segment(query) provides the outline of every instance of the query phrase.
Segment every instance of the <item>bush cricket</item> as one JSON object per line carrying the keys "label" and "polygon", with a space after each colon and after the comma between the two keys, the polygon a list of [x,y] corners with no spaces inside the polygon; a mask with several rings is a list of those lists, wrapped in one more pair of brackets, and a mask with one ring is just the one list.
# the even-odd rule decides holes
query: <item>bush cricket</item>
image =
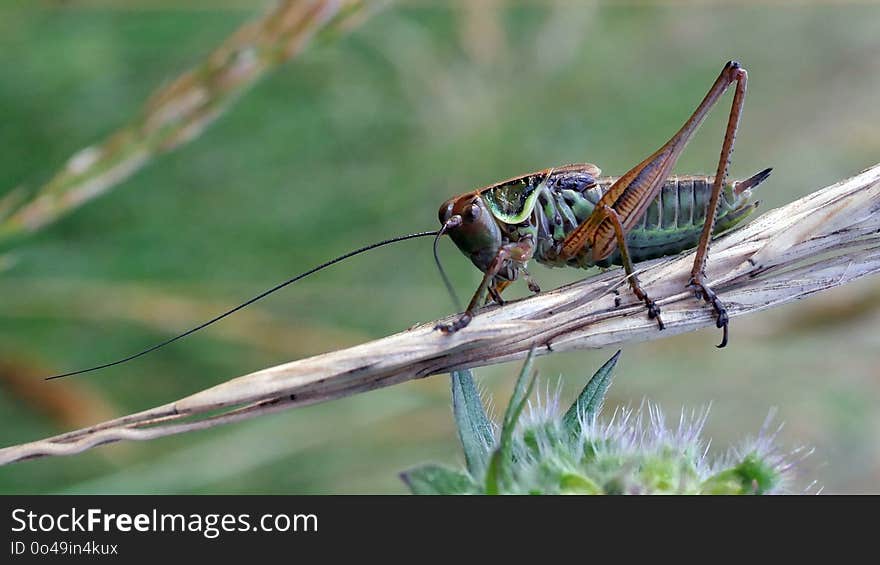
{"label": "bush cricket", "polygon": [[[682,127],[659,149],[619,178],[600,177],[600,169],[593,164],[576,164],[547,169],[514,178],[452,198],[440,207],[441,233],[446,233],[485,275],[464,313],[454,323],[437,325],[437,329],[450,334],[467,326],[486,293],[499,302],[502,290],[522,274],[533,291],[539,290],[525,269],[530,258],[549,266],[573,266],[585,268],[595,265],[623,264],[632,293],[645,304],[650,318],[657,320],[660,330],[664,329],[659,307],[642,288],[632,263],[683,251],[696,246],[697,250],[688,287],[713,306],[723,336],[719,348],[728,342],[728,316],[723,303],[706,281],[705,268],[709,243],[713,234],[728,230],[756,207],[748,202],[750,189],[768,177],[770,168],[738,183],[725,183],[727,171],[746,92],[747,72],[736,60],[727,63],[696,110]],[[735,92],[715,177],[703,176],[669,177],[670,172],[690,139],[722,94],[735,83]]]}
{"label": "bush cricket", "polygon": [[[466,310],[452,323],[436,325],[437,331],[449,334],[465,329],[486,296],[500,303],[503,290],[522,275],[533,292],[540,290],[526,268],[531,259],[548,266],[570,266],[579,267],[623,265],[632,293],[646,305],[649,318],[657,320],[660,331],[664,328],[658,305],[643,290],[633,267],[636,262],[697,248],[688,288],[714,308],[718,327],[724,331],[719,348],[728,343],[728,317],[724,304],[708,284],[704,270],[711,236],[733,228],[753,211],[758,204],[751,201],[751,190],[771,174],[768,168],[742,181],[726,182],[727,171],[742,110],[748,73],[736,60],[727,63],[697,108],[684,124],[662,147],[620,177],[603,177],[599,168],[591,164],[575,164],[550,168],[510,179],[448,199],[439,209],[440,229],[395,237],[354,250],[278,284],[243,303],[191,329],[128,357],[93,367],[48,377],[53,379],[99,370],[136,359],[204,328],[301,279],[348,258],[385,245],[416,238],[433,237],[436,260],[439,237],[447,235],[484,275]],[[726,90],[735,84],[735,92],[715,175],[670,176],[673,166],[702,122]],[[445,285],[453,290],[437,260]]]}

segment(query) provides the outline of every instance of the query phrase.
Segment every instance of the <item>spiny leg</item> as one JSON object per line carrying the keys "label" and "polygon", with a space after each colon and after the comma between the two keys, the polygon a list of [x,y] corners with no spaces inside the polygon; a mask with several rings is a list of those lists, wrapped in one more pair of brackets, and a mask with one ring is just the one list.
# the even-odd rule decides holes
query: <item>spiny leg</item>
{"label": "spiny leg", "polygon": [[611,220],[616,235],[618,248],[625,271],[627,275],[627,280],[631,289],[638,299],[644,302],[648,310],[648,315],[650,319],[656,319],[660,330],[664,330],[665,326],[660,316],[660,309],[642,288],[639,280],[634,271],[633,264],[631,260],[625,238],[625,232],[619,216],[615,210],[609,206],[603,204],[602,213]]}
{"label": "spiny leg", "polygon": [[475,311],[489,291],[490,286],[507,261],[511,260],[522,263],[526,262],[531,258],[533,251],[533,242],[529,239],[525,239],[518,242],[505,244],[500,247],[492,262],[484,273],[482,280],[465,311],[460,317],[450,324],[436,324],[435,329],[447,333],[454,333],[468,325],[472,319]]}
{"label": "spiny leg", "polygon": [[723,303],[707,284],[705,270],[709,246],[716,219],[717,211],[724,181],[725,181],[743,106],[747,83],[747,72],[735,62],[732,80],[736,81],[736,87],[716,173],[709,202],[705,221],[697,249],[688,287],[695,291],[696,295],[711,304],[716,314],[716,326],[723,330],[722,342],[716,347],[722,348],[727,345],[728,337],[729,316]]}
{"label": "spiny leg", "polygon": [[[504,290],[513,283],[509,280],[500,280],[496,278],[488,287],[488,296],[485,302],[487,305],[491,300],[500,306],[506,304],[501,295]],[[530,291],[536,294],[541,292],[540,287],[525,267],[521,267],[521,273],[527,284]]]}
{"label": "spiny leg", "polygon": [[466,309],[454,322],[446,324],[439,323],[435,326],[435,330],[439,330],[444,333],[454,333],[467,326],[470,322],[476,309],[483,300],[488,291],[490,283],[500,269],[502,264],[509,256],[509,252],[505,247],[501,247],[493,261],[485,272],[481,282]]}

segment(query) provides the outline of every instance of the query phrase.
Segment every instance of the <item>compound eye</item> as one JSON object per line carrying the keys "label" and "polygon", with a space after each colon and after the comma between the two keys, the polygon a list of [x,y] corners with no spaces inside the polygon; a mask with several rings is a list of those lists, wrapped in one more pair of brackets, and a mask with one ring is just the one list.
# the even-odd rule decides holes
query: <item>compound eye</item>
{"label": "compound eye", "polygon": [[481,216],[482,210],[480,206],[476,203],[473,203],[464,210],[463,216],[466,221],[471,222],[475,221]]}
{"label": "compound eye", "polygon": [[439,210],[438,215],[441,224],[445,224],[449,219],[452,215],[452,212],[454,204],[454,199],[451,199],[443,203]]}

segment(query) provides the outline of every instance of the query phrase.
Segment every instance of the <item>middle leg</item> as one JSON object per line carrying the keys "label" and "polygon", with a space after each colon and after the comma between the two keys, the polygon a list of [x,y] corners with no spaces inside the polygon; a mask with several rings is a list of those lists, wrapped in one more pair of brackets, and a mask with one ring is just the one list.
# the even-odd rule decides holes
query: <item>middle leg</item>
{"label": "middle leg", "polygon": [[660,308],[648,295],[641,286],[640,282],[634,271],[634,267],[631,259],[625,237],[625,232],[619,215],[614,209],[607,205],[603,205],[601,209],[601,214],[610,219],[612,223],[617,241],[617,244],[623,266],[627,275],[627,280],[630,287],[638,299],[644,302],[648,310],[649,319],[656,319],[660,330],[664,330],[665,326],[660,316]]}

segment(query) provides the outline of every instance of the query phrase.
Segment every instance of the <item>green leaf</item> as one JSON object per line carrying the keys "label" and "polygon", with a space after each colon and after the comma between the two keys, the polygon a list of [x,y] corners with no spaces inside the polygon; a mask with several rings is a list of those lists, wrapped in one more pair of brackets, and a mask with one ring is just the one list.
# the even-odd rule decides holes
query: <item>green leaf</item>
{"label": "green leaf", "polygon": [[452,388],[453,408],[456,425],[464,453],[468,471],[474,476],[481,476],[486,466],[495,443],[495,439],[491,423],[486,413],[478,391],[474,383],[473,375],[470,370],[452,371]]}
{"label": "green leaf", "polygon": [[499,495],[499,488],[503,453],[500,447],[493,452],[486,474],[485,494],[490,495]]}
{"label": "green leaf", "polygon": [[476,486],[468,475],[459,471],[435,464],[427,464],[401,473],[401,478],[411,490],[412,494],[421,495],[439,495],[472,494],[477,492]]}
{"label": "green leaf", "polygon": [[563,427],[574,435],[579,431],[581,417],[592,418],[597,414],[603,402],[612,378],[612,373],[621,354],[621,350],[618,350],[593,376],[578,397],[576,401],[569,409],[563,417]]}
{"label": "green leaf", "polygon": [[534,345],[530,350],[518,377],[512,396],[505,413],[501,435],[503,447],[504,440],[510,438],[521,413],[532,391],[534,384],[536,375],[532,374],[532,369],[536,347]]}
{"label": "green leaf", "polygon": [[519,375],[514,391],[505,413],[499,444],[497,449],[493,452],[486,475],[486,494],[498,494],[503,471],[504,464],[512,460],[510,456],[512,437],[517,422],[532,392],[537,375],[532,373],[532,367],[536,348],[534,345],[530,350]]}

